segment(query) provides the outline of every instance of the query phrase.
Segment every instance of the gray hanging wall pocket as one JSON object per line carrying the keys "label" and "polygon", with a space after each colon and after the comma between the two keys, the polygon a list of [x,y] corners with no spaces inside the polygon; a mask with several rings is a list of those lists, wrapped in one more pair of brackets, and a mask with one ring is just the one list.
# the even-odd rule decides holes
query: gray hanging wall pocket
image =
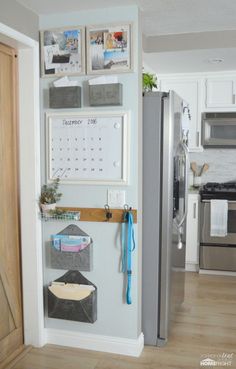
{"label": "gray hanging wall pocket", "polygon": [[[90,323],[94,323],[97,319],[97,287],[83,276],[79,271],[69,271],[61,277],[55,280],[48,288],[48,317],[76,321]],[[67,298],[63,298],[63,288],[64,290],[64,294]],[[60,296],[58,292],[62,291]],[[76,297],[77,290],[78,292]]]}
{"label": "gray hanging wall pocket", "polygon": [[68,108],[80,108],[81,106],[81,87],[77,86],[67,86],[63,87],[50,87],[49,90],[49,107],[54,109],[61,108],[61,109]]}
{"label": "gray hanging wall pocket", "polygon": [[123,88],[122,84],[118,83],[114,83],[116,84],[109,84],[93,85],[89,85],[89,98],[90,106],[120,106],[122,105],[123,97]]}
{"label": "gray hanging wall pocket", "polygon": [[93,241],[91,237],[77,226],[72,224],[63,230],[55,235],[51,235],[52,239],[50,250],[51,256],[51,268],[58,269],[70,270],[91,271],[93,266]]}

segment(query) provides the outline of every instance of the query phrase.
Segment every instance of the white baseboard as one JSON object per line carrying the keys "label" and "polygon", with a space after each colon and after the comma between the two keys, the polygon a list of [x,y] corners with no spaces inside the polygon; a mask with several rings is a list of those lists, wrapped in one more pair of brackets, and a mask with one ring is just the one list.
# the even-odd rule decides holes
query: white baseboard
{"label": "white baseboard", "polygon": [[142,332],[137,339],[131,339],[118,337],[98,335],[79,332],[75,332],[56,329],[45,328],[45,337],[46,343],[76,348],[78,348],[99,351],[112,353],[130,356],[139,357],[141,354],[144,347],[144,337]]}
{"label": "white baseboard", "polygon": [[228,276],[236,276],[236,272],[224,271],[210,270],[204,269],[200,269],[199,272],[199,274],[217,275]]}
{"label": "white baseboard", "polygon": [[199,265],[194,263],[188,263],[188,261],[185,265],[185,270],[191,272],[198,272],[199,270]]}

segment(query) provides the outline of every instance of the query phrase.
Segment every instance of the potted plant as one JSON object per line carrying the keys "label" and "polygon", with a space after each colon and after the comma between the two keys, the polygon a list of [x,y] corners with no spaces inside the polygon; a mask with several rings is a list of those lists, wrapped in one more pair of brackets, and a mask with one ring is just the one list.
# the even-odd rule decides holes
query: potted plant
{"label": "potted plant", "polygon": [[56,206],[56,203],[61,199],[62,195],[63,194],[58,192],[58,191],[60,179],[56,178],[53,182],[48,185],[43,185],[41,189],[41,194],[39,199],[40,205],[42,212],[48,212],[52,210],[55,210]]}
{"label": "potted plant", "polygon": [[153,91],[153,88],[157,88],[157,78],[155,74],[145,73],[142,74],[143,78],[143,92]]}

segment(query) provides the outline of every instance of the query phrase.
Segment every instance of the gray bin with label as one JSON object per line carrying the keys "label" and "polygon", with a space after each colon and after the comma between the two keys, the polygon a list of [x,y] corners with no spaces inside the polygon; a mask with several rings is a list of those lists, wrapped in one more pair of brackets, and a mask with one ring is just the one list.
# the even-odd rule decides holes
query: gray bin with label
{"label": "gray bin with label", "polygon": [[80,108],[81,106],[81,87],[79,86],[67,86],[65,87],[50,87],[49,90],[49,107],[52,108],[58,109],[69,108]]}
{"label": "gray bin with label", "polygon": [[89,85],[89,98],[90,106],[118,106],[122,105],[123,95],[122,88],[123,88],[122,84],[118,83],[114,84],[109,84],[93,85]]}

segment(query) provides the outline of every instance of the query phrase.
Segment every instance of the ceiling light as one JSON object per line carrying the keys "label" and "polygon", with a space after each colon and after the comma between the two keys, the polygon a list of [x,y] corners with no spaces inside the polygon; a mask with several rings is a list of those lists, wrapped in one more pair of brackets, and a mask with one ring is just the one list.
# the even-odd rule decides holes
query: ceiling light
{"label": "ceiling light", "polygon": [[208,63],[213,64],[219,64],[223,62],[225,60],[222,58],[210,58],[212,59],[208,59]]}

